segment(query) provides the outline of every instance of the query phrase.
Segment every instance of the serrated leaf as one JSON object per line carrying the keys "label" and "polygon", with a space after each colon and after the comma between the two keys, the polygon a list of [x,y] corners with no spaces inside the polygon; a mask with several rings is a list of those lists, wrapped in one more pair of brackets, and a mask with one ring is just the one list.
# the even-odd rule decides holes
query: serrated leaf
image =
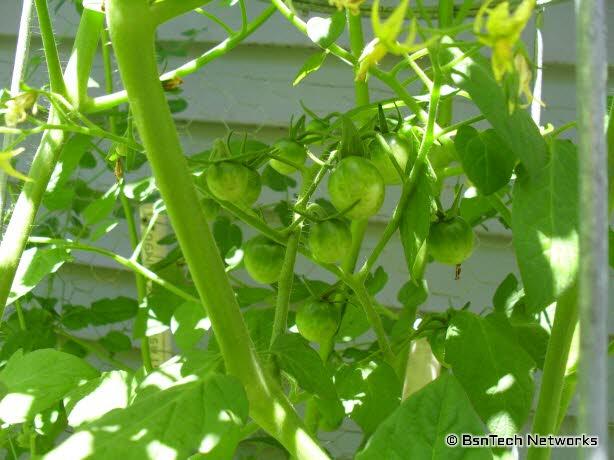
{"label": "serrated leaf", "polygon": [[35,287],[48,275],[55,272],[66,262],[72,260],[70,253],[66,248],[44,248],[34,247],[24,251],[18,265],[7,301],[7,305],[9,305],[30,291]]}
{"label": "serrated leaf", "polygon": [[510,317],[513,311],[514,305],[521,299],[524,294],[524,290],[519,284],[515,275],[510,272],[497,288],[493,297],[493,306],[495,311],[503,313]]}
{"label": "serrated leaf", "polygon": [[0,404],[0,419],[9,424],[21,423],[32,418],[36,414],[50,407],[56,403],[81,381],[92,379],[99,375],[97,371],[85,361],[75,356],[52,349],[43,349],[24,354],[19,350],[11,357],[4,368],[0,373],[0,385],[2,397]]}
{"label": "serrated leaf", "polygon": [[455,311],[452,316],[446,336],[445,351],[446,362],[450,364],[453,372],[463,386],[477,412],[492,433],[502,436],[513,435],[521,429],[528,418],[533,396],[534,386],[532,372],[535,367],[535,362],[518,343],[509,336],[514,332],[500,323],[496,325],[486,319],[467,311]]}
{"label": "serrated leaf", "polygon": [[100,344],[110,352],[114,353],[131,350],[132,344],[130,338],[126,335],[118,331],[111,331],[108,333],[99,340]]}
{"label": "serrated leaf", "polygon": [[218,459],[231,458],[240,437],[241,429],[247,418],[248,405],[245,393],[239,382],[231,376],[215,375],[204,381],[192,382],[153,392],[124,409],[115,409],[95,421],[81,425],[67,440],[43,457],[47,460],[56,460],[70,458],[75,460],[121,458],[125,460],[134,460],[172,458],[188,458],[196,449],[210,458]]}
{"label": "serrated leaf", "polygon": [[335,399],[337,396],[330,374],[317,353],[314,349],[310,347],[309,343],[298,334],[285,334],[278,337],[271,348],[271,352],[276,356],[281,368],[297,380],[298,384],[306,391],[319,396],[325,399]]}
{"label": "serrated leaf", "polygon": [[91,322],[95,325],[101,325],[117,323],[128,320],[136,316],[138,309],[138,305],[135,299],[122,296],[114,298],[108,298],[97,300],[91,304]]}
{"label": "serrated leaf", "polygon": [[328,47],[336,41],[339,36],[343,33],[345,26],[345,13],[340,11],[327,18],[319,17],[313,17],[308,20],[306,26],[308,37],[315,43],[324,48]]}
{"label": "serrated leaf", "polygon": [[457,150],[464,170],[467,176],[480,192],[485,195],[489,195],[499,190],[509,182],[516,160],[515,156],[507,147],[493,129],[483,132],[469,140],[463,149]]}
{"label": "serrated leaf", "polygon": [[177,345],[181,350],[188,350],[192,348],[199,342],[210,327],[210,323],[204,310],[200,303],[192,302],[185,302],[174,311],[170,327]]}
{"label": "serrated leaf", "polygon": [[119,187],[115,183],[104,195],[88,204],[86,208],[82,211],[82,215],[85,225],[94,225],[109,217],[113,210],[119,194]]}
{"label": "serrated leaf", "polygon": [[350,416],[363,430],[367,436],[374,432],[380,423],[390,415],[399,406],[401,394],[401,384],[393,368],[384,362],[369,361],[350,366],[342,366],[335,376],[335,384],[340,397],[344,403],[347,412]]}
{"label": "serrated leaf", "polygon": [[68,415],[68,422],[70,426],[76,427],[84,423],[94,421],[114,409],[123,408],[128,406],[132,390],[132,375],[124,371],[114,370],[115,371],[105,372],[99,377],[89,381],[83,385],[79,386],[71,391],[65,396],[64,401],[65,408]]}
{"label": "serrated leaf", "polygon": [[400,226],[400,233],[406,261],[409,273],[412,279],[417,282],[421,281],[423,276],[426,259],[426,240],[429,233],[431,214],[432,184],[428,174],[424,173],[419,176],[412,193],[406,203],[401,217]]}
{"label": "serrated leaf", "polygon": [[484,435],[483,426],[475,412],[462,387],[452,374],[447,373],[439,377],[406,400],[382,423],[371,437],[363,450],[358,453],[355,460],[378,460],[382,459],[393,460],[418,459],[447,460],[492,460],[492,454],[488,448],[472,449],[465,449],[457,447],[448,447],[445,441],[445,435],[469,433],[476,435]]}
{"label": "serrated leaf", "polygon": [[567,141],[554,141],[552,145],[551,160],[547,166],[532,176],[519,177],[514,187],[514,198],[512,212],[513,243],[526,295],[527,308],[532,312],[538,312],[550,304],[573,283],[577,271],[579,254],[578,241],[578,160],[575,146]]}
{"label": "serrated leaf", "polygon": [[319,70],[325,61],[326,57],[328,53],[325,51],[321,51],[316,53],[309,56],[301,68],[298,72],[293,82],[293,86],[297,85],[301,82],[310,74]]}
{"label": "serrated leaf", "polygon": [[374,295],[381,291],[385,286],[388,280],[388,275],[382,266],[378,266],[375,272],[369,274],[365,282],[365,286],[370,295]]}
{"label": "serrated leaf", "polygon": [[[452,70],[452,80],[455,85],[468,92],[472,100],[496,131],[506,145],[523,164],[531,175],[539,172],[546,164],[548,160],[547,146],[538,128],[526,110],[518,108],[510,115],[508,101],[501,86],[495,81],[488,59],[474,56],[462,59]],[[448,60],[462,57],[464,51],[454,48],[449,48],[442,52],[448,54]]]}

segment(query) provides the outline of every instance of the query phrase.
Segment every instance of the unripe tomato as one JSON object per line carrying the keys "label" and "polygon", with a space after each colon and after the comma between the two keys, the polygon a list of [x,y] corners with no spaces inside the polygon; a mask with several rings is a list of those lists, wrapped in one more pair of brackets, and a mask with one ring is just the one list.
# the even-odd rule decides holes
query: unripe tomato
{"label": "unripe tomato", "polygon": [[208,168],[206,175],[207,184],[211,192],[219,199],[236,203],[241,202],[244,197],[247,190],[249,178],[249,169],[238,163],[227,161],[215,163]]}
{"label": "unripe tomato", "polygon": [[328,263],[334,263],[339,261],[350,251],[352,239],[350,228],[345,222],[339,219],[333,219],[315,223],[311,228],[308,239],[311,252],[315,259],[321,262]]}
{"label": "unripe tomato", "polygon": [[428,240],[428,249],[434,260],[445,264],[456,265],[460,264],[468,258],[473,251],[474,243],[474,234],[472,228],[465,220],[460,217],[455,217],[431,224]]}
{"label": "unripe tomato", "polygon": [[338,165],[331,175],[329,180],[328,187],[330,199],[337,210],[342,211],[346,210],[355,203],[357,204],[350,210],[345,215],[352,219],[361,219],[369,217],[377,213],[383,203],[385,194],[385,187],[383,178],[375,166],[367,159],[355,156],[350,156],[340,161]]}
{"label": "unripe tomato", "polygon": [[[402,178],[389,155],[378,140],[374,139],[370,145],[370,151],[371,161],[380,173],[386,184],[401,184]],[[389,146],[393,156],[402,172],[407,173],[411,168],[416,158],[416,152],[412,143],[395,133],[382,134],[382,136]]]}
{"label": "unripe tomato", "polygon": [[321,344],[331,339],[337,331],[339,319],[339,313],[334,305],[326,302],[318,301],[308,301],[301,306],[297,311],[295,321],[300,334],[309,341]]}
{"label": "unripe tomato", "polygon": [[264,284],[270,284],[278,281],[282,268],[284,260],[284,247],[269,239],[264,236],[256,236],[246,243],[244,251],[244,261],[246,269],[249,274],[254,280]]}
{"label": "unripe tomato", "polygon": [[[307,153],[304,146],[292,140],[284,139],[275,143],[275,149],[274,153],[278,156],[298,165],[303,165],[306,159]],[[278,172],[285,175],[290,174],[296,171],[295,167],[275,159],[271,159],[269,162],[270,166]]]}
{"label": "unripe tomato", "polygon": [[260,176],[257,171],[248,168],[248,183],[245,194],[242,200],[243,203],[249,207],[251,207],[258,199],[260,195],[262,187],[262,184]]}
{"label": "unripe tomato", "polygon": [[433,144],[429,153],[429,160],[432,166],[436,171],[440,171],[451,163],[456,159],[456,151],[453,143],[448,143],[444,145],[437,144]]}

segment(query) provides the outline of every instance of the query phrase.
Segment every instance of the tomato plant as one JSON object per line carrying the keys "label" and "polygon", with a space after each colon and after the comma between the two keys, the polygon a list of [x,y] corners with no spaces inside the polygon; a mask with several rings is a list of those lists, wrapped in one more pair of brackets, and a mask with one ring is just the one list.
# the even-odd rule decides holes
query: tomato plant
{"label": "tomato plant", "polygon": [[[574,395],[579,368],[575,337],[581,291],[579,156],[575,144],[561,135],[573,124],[541,127],[538,115],[541,101],[531,95],[532,63],[520,37],[537,6],[534,0],[483,2],[439,0],[435,6],[332,0],[302,20],[302,10],[319,2],[209,2],[201,0],[138,0],[70,1],[25,0],[13,81],[0,95],[4,141],[0,155],[1,241],[0,248],[0,442],[5,458],[128,459],[271,458],[281,455],[302,460],[333,458],[338,448],[321,435],[327,431],[342,431],[350,419],[361,432],[351,454],[356,459],[487,459],[513,456],[509,445],[455,446],[459,436],[512,438],[527,429],[537,435],[557,434]],[[354,91],[353,104],[336,103],[334,113],[319,113],[319,101],[305,100],[288,119],[289,130],[275,138],[220,118],[228,132],[194,152],[184,152],[184,137],[192,128],[175,117],[192,103],[189,85],[203,67],[227,55],[276,15],[280,16],[314,47],[292,83],[299,85],[334,59],[343,64]],[[473,297],[448,299],[448,308],[441,308],[441,275],[470,292],[468,278],[480,262],[480,239],[490,233],[511,238],[517,267],[499,283],[487,305]],[[106,295],[76,301],[60,287],[65,273],[75,273],[81,252],[105,259],[134,276],[132,293],[117,290],[93,270],[76,272]],[[184,47],[177,50],[158,37],[158,27],[189,13],[205,29],[218,26],[228,35],[221,43],[175,68],[170,63],[194,51],[199,28],[183,31]],[[58,11],[75,6],[80,19],[72,50],[65,66],[53,31]],[[28,58],[33,4],[41,34],[45,67]],[[39,143],[28,170],[15,160],[33,140]],[[104,69],[98,94],[91,89],[98,52]],[[548,459],[552,449],[531,446],[527,459]],[[264,68],[270,81],[293,81],[272,68]],[[472,117],[460,109],[470,103]],[[45,71],[46,84],[36,85]]]}

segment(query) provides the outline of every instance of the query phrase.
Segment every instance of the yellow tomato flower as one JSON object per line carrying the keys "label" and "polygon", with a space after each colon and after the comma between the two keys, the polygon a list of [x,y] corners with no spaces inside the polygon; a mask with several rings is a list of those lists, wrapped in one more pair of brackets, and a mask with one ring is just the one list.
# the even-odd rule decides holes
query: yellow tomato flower
{"label": "yellow tomato flower", "polygon": [[27,111],[35,108],[35,105],[37,97],[36,93],[29,91],[21,93],[5,102],[6,109],[5,112],[5,124],[9,127],[14,127],[26,120],[27,116]]}
{"label": "yellow tomato flower", "polygon": [[376,38],[366,45],[359,59],[359,68],[356,79],[359,80],[364,80],[370,67],[378,64],[389,52],[394,54],[399,55],[427,47],[429,42],[418,44],[414,43],[417,31],[417,24],[415,18],[412,19],[406,40],[402,43],[398,42],[398,36],[402,31],[409,3],[409,0],[402,0],[398,7],[392,13],[384,23],[380,22],[379,9],[379,0],[374,0],[372,8],[372,26]]}
{"label": "yellow tomato flower", "polygon": [[7,175],[15,177],[24,181],[30,181],[31,179],[14,168],[11,163],[11,159],[21,153],[26,149],[22,148],[19,148],[14,150],[8,151],[0,152],[0,167]]}
{"label": "yellow tomato flower", "polygon": [[[488,8],[493,0],[487,0],[479,10],[474,23],[474,31],[480,42],[492,47],[492,67],[494,75],[497,81],[501,81],[507,72],[514,72],[514,54],[513,49],[520,38],[522,32],[531,16],[537,0],[524,0],[511,15],[510,6],[508,0],[498,4],[493,8]],[[484,21],[484,17],[488,13],[488,18]]]}
{"label": "yellow tomato flower", "polygon": [[329,4],[333,6],[337,7],[338,10],[346,9],[354,15],[360,14],[360,6],[365,0],[329,0]]}

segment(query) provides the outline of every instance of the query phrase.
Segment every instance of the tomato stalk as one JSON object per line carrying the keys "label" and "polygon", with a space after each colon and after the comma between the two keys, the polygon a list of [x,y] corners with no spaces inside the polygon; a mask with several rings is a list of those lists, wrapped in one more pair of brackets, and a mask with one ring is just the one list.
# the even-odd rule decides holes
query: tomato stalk
{"label": "tomato stalk", "polygon": [[[133,210],[129,199],[125,193],[125,180],[121,177],[119,185],[119,196],[127,226],[130,243],[134,252],[139,245],[139,238]],[[111,45],[107,30],[103,27],[101,30],[102,52],[105,80],[105,90],[109,93],[113,92],[113,73],[111,53]],[[141,357],[144,369],[148,373],[153,370],[148,337],[142,337],[140,345]],[[135,271],[135,285],[137,293],[137,301],[140,306],[146,295],[146,285],[144,277]],[[112,114],[109,118],[109,129],[111,133],[116,133],[116,119]],[[137,256],[135,261],[138,262],[141,258]]]}
{"label": "tomato stalk", "polygon": [[304,429],[301,421],[281,389],[259,363],[254,347],[199,200],[159,78],[155,55],[154,40],[155,27],[147,0],[110,0],[107,4],[107,16],[116,58],[137,128],[143,141],[148,159],[180,246],[185,257],[195,285],[209,316],[228,371],[242,382],[248,396],[250,415],[264,429],[281,442],[292,455],[300,459],[326,459],[327,455]]}
{"label": "tomato stalk", "polygon": [[[555,317],[546,353],[538,402],[533,422],[532,433],[537,433],[543,435],[556,434],[559,417],[561,413],[561,406],[565,372],[571,344],[578,317],[578,296],[577,287],[574,285],[561,295],[557,303]],[[527,460],[542,460],[550,458],[550,449],[546,448],[531,447],[528,451]]]}
{"label": "tomato stalk", "polygon": [[[44,132],[28,174],[30,181],[25,182],[16,203],[0,247],[0,316],[1,320],[18,264],[33,226],[36,214],[62,148],[67,137],[64,131],[47,128]],[[90,21],[90,16],[102,14],[91,10],[84,11],[68,66],[66,76],[62,78],[57,49],[45,0],[35,0],[39,19],[42,20],[41,29],[45,54],[48,64],[52,91],[63,95],[65,87],[64,80],[71,82],[81,88],[87,88],[87,85],[77,84],[89,78],[90,69],[83,66],[70,64],[76,60],[83,60],[91,63],[97,47],[97,40],[91,40],[90,36],[98,37],[103,21]],[[55,125],[61,122],[57,109],[51,107],[48,124]]]}
{"label": "tomato stalk", "polygon": [[[11,97],[17,95],[20,91],[20,85],[25,73],[26,63],[28,59],[31,37],[31,25],[33,13],[33,0],[24,0],[23,2],[18,35],[13,68],[10,90]],[[0,235],[4,225],[4,216],[6,204],[7,192],[6,187],[8,178],[4,171],[0,169]],[[3,139],[2,150],[7,150],[14,140],[14,135],[5,135]]]}

